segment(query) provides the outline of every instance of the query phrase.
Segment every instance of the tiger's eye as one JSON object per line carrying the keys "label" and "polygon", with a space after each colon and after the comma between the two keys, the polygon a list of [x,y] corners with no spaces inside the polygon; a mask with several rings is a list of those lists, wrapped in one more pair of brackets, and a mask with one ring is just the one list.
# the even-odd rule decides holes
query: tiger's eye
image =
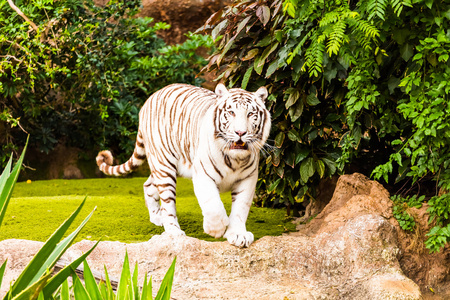
{"label": "tiger's eye", "polygon": [[234,111],[229,111],[229,114],[234,117],[235,115]]}
{"label": "tiger's eye", "polygon": [[254,113],[253,112],[249,112],[247,116],[248,117],[250,117],[254,115]]}

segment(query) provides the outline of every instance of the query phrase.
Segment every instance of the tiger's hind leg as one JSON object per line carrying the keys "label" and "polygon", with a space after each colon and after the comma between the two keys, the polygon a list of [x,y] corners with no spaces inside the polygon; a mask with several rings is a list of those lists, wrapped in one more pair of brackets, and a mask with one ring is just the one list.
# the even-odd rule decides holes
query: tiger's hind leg
{"label": "tiger's hind leg", "polygon": [[160,172],[155,172],[153,175],[154,180],[153,185],[158,192],[161,201],[160,202],[161,207],[160,212],[162,223],[166,232],[172,235],[185,235],[184,231],[182,231],[178,222],[176,211],[176,172],[174,169],[173,172],[162,171]]}
{"label": "tiger's hind leg", "polygon": [[163,224],[161,213],[161,208],[159,202],[160,199],[157,188],[153,185],[154,180],[151,174],[143,186],[144,190],[145,204],[148,209],[151,223],[152,223],[158,226],[162,226]]}

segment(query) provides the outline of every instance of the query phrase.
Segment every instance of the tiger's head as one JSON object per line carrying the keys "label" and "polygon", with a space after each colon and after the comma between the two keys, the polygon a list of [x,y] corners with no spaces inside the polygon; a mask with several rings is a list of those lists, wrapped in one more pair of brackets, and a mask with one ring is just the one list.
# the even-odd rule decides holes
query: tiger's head
{"label": "tiger's head", "polygon": [[222,84],[217,84],[215,91],[218,97],[218,105],[215,116],[215,138],[220,148],[224,153],[233,157],[243,157],[247,156],[251,153],[258,153],[263,147],[269,135],[271,125],[270,114],[266,108],[264,102],[268,95],[266,87],[261,87],[254,93],[235,88],[229,90]]}

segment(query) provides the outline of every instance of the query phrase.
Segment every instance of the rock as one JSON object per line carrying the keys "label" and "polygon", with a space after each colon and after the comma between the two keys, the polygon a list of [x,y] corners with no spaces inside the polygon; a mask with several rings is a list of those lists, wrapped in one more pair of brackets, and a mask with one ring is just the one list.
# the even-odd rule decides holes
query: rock
{"label": "rock", "polygon": [[[292,235],[260,238],[247,249],[240,249],[223,242],[208,242],[188,237],[172,237],[166,234],[155,236],[147,242],[132,244],[105,241],[100,243],[87,259],[91,268],[100,272],[106,266],[110,275],[119,278],[124,255],[128,252],[131,265],[138,264],[141,283],[146,271],[153,277],[154,293],[175,256],[177,260],[172,296],[176,299],[379,299],[422,299],[419,286],[404,275],[398,259],[400,252],[396,226],[388,220],[392,215],[388,193],[378,184],[359,174],[340,176],[332,200],[317,217],[299,232]],[[20,257],[15,257],[16,248],[34,242],[7,240],[0,242],[0,263],[8,254],[13,264],[8,266],[6,274],[18,274],[18,270],[25,265],[36,248],[20,252]],[[85,240],[73,245],[63,258],[72,260],[88,250],[95,242]],[[8,286],[4,282],[2,292]]]}

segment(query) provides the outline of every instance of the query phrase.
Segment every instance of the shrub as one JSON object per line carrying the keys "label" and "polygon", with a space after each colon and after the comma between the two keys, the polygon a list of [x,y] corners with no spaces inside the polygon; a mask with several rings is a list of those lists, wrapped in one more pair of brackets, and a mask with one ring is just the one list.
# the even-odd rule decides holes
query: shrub
{"label": "shrub", "polygon": [[42,1],[22,1],[20,7],[27,16],[36,23],[37,29],[30,29],[27,23],[14,12],[4,0],[0,5],[0,119],[0,142],[2,146],[0,162],[3,166],[6,162],[6,154],[24,145],[27,131],[31,135],[30,146],[48,154],[58,143],[94,151],[107,146],[119,153],[128,152],[133,148],[137,127],[139,107],[151,93],[164,86],[174,82],[200,84],[200,79],[194,76],[206,62],[195,52],[201,46],[210,47],[212,42],[208,36],[189,35],[187,41],[180,45],[168,46],[157,35],[158,31],[168,29],[169,25],[162,23],[154,23],[153,19],[135,17],[141,1],[111,1],[108,6],[100,8],[95,6],[91,0],[70,0],[60,1],[46,0]]}
{"label": "shrub", "polygon": [[267,192],[263,198],[292,203],[316,196],[315,186],[320,178],[344,171],[349,167],[393,185],[409,178],[414,182],[434,180],[441,188],[450,188],[450,137],[449,64],[450,39],[448,35],[450,3],[440,1],[366,1],[268,0],[259,2],[239,1],[211,16],[205,27],[213,38],[222,37],[208,65],[208,70],[218,70],[221,78],[231,86],[238,85],[252,89],[264,84],[269,88],[270,96],[267,104],[273,115],[272,137],[276,148],[261,165],[259,186]]}

